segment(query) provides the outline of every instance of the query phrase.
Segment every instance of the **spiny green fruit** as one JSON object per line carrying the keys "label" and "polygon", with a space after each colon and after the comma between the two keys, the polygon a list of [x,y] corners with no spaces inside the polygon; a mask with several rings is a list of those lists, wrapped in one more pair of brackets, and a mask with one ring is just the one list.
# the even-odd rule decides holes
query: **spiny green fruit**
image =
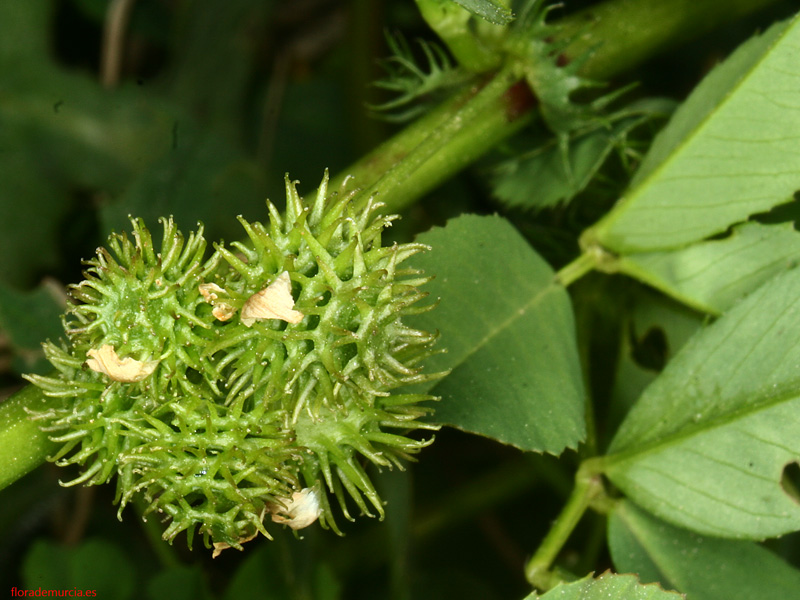
{"label": "spiny green fruit", "polygon": [[206,261],[202,230],[184,239],[171,220],[162,220],[165,234],[158,254],[142,221],[133,220],[133,239],[116,233],[90,263],[84,281],[70,289],[73,302],[64,320],[67,340],[44,348],[56,371],[51,377],[28,376],[49,395],[65,399],[60,409],[33,415],[62,447],[53,459],[60,465],[85,464],[85,472],[65,485],[104,483],[116,475],[119,510],[138,496],[169,523],[163,537],[169,541],[186,529],[189,545],[197,529],[215,550],[236,547],[260,533],[269,537],[264,524],[267,519],[298,529],[318,520],[339,533],[328,498],[332,494],[348,520],[351,502],[363,513],[383,515],[383,505],[364,467],[367,461],[381,467],[400,466],[431,441],[406,437],[409,430],[437,428],[421,419],[431,410],[420,404],[431,396],[391,391],[438,376],[422,374],[420,362],[432,353],[435,335],[406,326],[402,318],[431,308],[417,304],[426,295],[417,288],[428,280],[400,263],[426,247],[419,244],[381,245],[381,234],[394,217],[376,216],[376,204],[356,205],[352,194],[327,193],[327,173],[312,203],[306,204],[287,177],[287,207],[283,215],[269,202],[269,224],[241,220],[248,239],[229,248],[220,244]]}

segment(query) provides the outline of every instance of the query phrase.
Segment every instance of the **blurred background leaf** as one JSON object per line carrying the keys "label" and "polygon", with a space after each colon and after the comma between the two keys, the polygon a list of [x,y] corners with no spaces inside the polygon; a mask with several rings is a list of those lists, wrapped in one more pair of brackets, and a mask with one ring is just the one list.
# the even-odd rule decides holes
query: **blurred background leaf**
{"label": "blurred background leaf", "polygon": [[42,540],[34,544],[27,556],[23,567],[24,585],[27,589],[66,589],[95,590],[98,598],[104,597],[126,600],[134,596],[135,568],[119,545],[100,539],[86,539],[76,548],[69,548]]}
{"label": "blurred background leaf", "polygon": [[64,309],[63,292],[52,280],[29,292],[22,292],[8,286],[0,281],[0,329],[7,337],[7,342],[13,350],[13,370],[20,374],[28,372],[45,373],[53,367],[45,360],[41,345],[42,341],[48,339],[55,341],[61,337],[63,332],[60,317]]}

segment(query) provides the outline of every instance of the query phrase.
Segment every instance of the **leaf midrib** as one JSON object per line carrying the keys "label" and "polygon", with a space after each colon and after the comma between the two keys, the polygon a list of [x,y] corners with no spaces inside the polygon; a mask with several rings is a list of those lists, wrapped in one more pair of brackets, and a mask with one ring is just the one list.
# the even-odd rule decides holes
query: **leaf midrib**
{"label": "leaf midrib", "polygon": [[742,395],[732,397],[732,401],[740,405],[730,412],[724,413],[701,423],[690,425],[680,430],[639,446],[604,456],[602,463],[603,471],[634,458],[639,458],[662,451],[664,448],[705,432],[726,426],[736,421],[769,409],[785,402],[789,402],[800,398],[800,376],[790,383],[784,384],[779,392],[759,403],[749,405],[745,402],[738,402]]}
{"label": "leaf midrib", "polygon": [[[540,288],[529,300],[521,305],[514,307],[507,319],[491,330],[466,353],[464,354],[459,362],[454,364],[449,367],[452,372],[466,363],[493,339],[502,332],[506,331],[513,323],[527,315],[529,310],[547,295],[564,288],[557,281],[553,274],[550,282],[546,285]],[[432,392],[447,378],[438,381],[430,390]]]}

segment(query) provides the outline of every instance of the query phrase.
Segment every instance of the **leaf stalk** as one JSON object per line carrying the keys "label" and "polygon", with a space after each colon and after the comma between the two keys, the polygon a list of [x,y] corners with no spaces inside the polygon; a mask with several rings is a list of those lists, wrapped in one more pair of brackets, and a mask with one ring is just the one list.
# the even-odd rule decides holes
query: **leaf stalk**
{"label": "leaf stalk", "polygon": [[600,473],[596,468],[596,462],[591,459],[582,463],[576,474],[575,485],[567,502],[534,555],[526,565],[525,574],[528,581],[536,588],[540,590],[548,590],[564,580],[551,568],[560,551],[581,519],[586,510],[596,501],[605,495]]}

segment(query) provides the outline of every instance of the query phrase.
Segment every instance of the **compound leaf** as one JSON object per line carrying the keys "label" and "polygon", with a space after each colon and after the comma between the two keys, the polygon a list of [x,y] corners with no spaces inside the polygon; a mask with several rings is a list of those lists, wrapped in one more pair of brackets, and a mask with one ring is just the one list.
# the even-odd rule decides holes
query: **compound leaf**
{"label": "compound leaf", "polygon": [[414,266],[436,275],[428,290],[441,303],[435,310],[421,315],[415,324],[440,331],[447,352],[433,357],[428,363],[431,370],[452,369],[451,373],[434,385],[430,392],[443,398],[436,408],[436,420],[464,430],[485,435],[526,450],[560,453],[566,447],[574,447],[583,439],[585,428],[583,412],[584,394],[575,338],[575,328],[570,300],[564,288],[554,282],[554,272],[508,222],[498,217],[462,216],[421,236],[418,240],[431,246],[434,250],[414,258]]}
{"label": "compound leaf", "polygon": [[754,213],[765,211],[790,199],[800,185],[800,73],[797,60],[797,50],[800,43],[800,17],[776,24],[763,34],[749,40],[700,84],[657,138],[631,185],[629,192],[611,212],[586,233],[585,241],[596,242],[618,254],[673,248],[691,243],[723,231]]}
{"label": "compound leaf", "polygon": [[800,269],[794,269],[770,280],[710,326],[697,333],[647,389],[626,418],[610,446],[604,469],[607,476],[636,503],[664,520],[703,534],[735,538],[764,539],[800,529],[800,504],[781,485],[784,466],[800,458],[800,358]]}
{"label": "compound leaf", "polygon": [[617,504],[609,520],[608,534],[609,546],[615,567],[621,572],[635,572],[643,582],[660,582],[663,586],[681,591],[694,600],[781,600],[792,597],[800,588],[800,571],[794,569],[768,550],[753,542],[704,537],[670,525],[649,515],[629,502],[623,501]]}
{"label": "compound leaf", "polygon": [[724,238],[704,241],[677,250],[637,253],[620,256],[619,269],[665,292],[692,307],[713,314],[721,314],[741,298],[781,271],[795,266],[800,255],[800,236],[791,223],[769,225],[749,221],[734,228],[730,236]]}
{"label": "compound leaf", "polygon": [[665,591],[657,585],[642,585],[634,575],[620,575],[607,572],[596,578],[590,576],[578,581],[557,586],[543,595],[531,594],[524,600],[607,600],[611,598],[623,600],[677,600],[682,597],[677,593]]}

